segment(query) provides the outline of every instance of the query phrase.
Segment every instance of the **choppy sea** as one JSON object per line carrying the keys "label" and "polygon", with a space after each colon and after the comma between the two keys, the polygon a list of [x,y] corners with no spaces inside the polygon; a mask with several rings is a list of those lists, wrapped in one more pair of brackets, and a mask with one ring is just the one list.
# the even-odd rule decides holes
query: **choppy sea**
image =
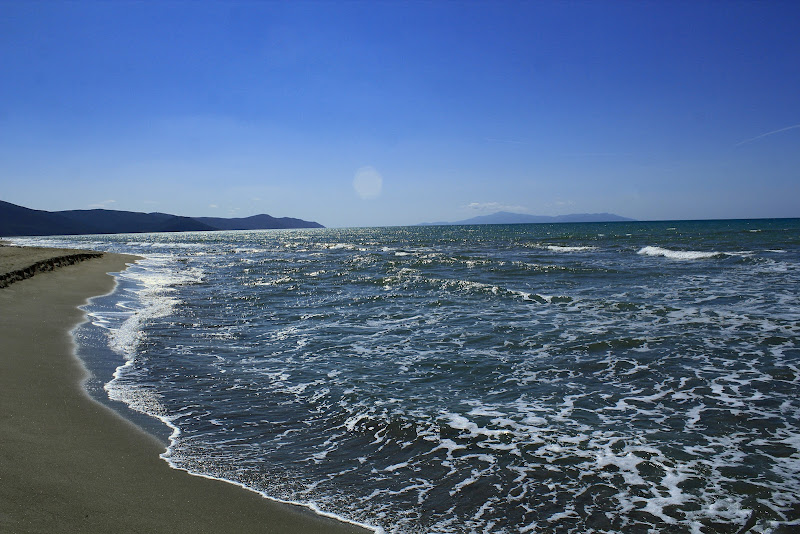
{"label": "choppy sea", "polygon": [[278,499],[308,504],[321,511],[392,533],[660,532],[673,533],[799,532],[800,528],[800,220],[766,220],[380,228],[86,236],[13,239],[18,244],[87,248],[137,254],[145,258],[118,276],[118,290],[85,306],[91,321],[74,331],[80,354],[93,374],[86,388],[104,402],[150,416],[136,420],[169,444],[163,458],[176,468],[236,482]]}

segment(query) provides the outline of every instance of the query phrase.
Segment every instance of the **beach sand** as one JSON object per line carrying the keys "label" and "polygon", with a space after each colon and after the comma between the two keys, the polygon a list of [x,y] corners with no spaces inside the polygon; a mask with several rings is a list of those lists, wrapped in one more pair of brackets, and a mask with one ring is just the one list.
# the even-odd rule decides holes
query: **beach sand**
{"label": "beach sand", "polygon": [[[250,532],[305,533],[370,532],[355,526],[315,514],[306,508],[275,502],[232,484],[195,476],[170,468],[159,456],[164,450],[163,443],[89,397],[81,386],[87,372],[75,356],[71,329],[85,319],[79,308],[91,296],[105,294],[114,288],[113,278],[105,273],[123,270],[135,257],[105,254],[100,258],[88,259],[50,271],[35,272],[33,276],[0,289],[0,532]],[[0,247],[0,258],[15,255],[15,268],[47,259],[46,255],[61,256],[63,251],[32,249],[27,261],[9,247]],[[1,274],[9,272],[11,263],[0,259]]]}

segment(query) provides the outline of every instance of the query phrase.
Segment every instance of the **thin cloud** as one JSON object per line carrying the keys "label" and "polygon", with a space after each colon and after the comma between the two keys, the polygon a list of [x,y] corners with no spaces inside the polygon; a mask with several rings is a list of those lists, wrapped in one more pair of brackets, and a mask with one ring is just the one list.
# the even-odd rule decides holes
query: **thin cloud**
{"label": "thin cloud", "polygon": [[487,212],[489,211],[494,212],[500,211],[515,212],[525,212],[528,210],[524,206],[514,205],[508,205],[497,202],[473,202],[463,207],[473,210]]}
{"label": "thin cloud", "polygon": [[108,207],[112,204],[116,203],[116,201],[114,200],[106,200],[101,202],[89,205],[89,208],[96,209],[103,209]]}
{"label": "thin cloud", "polygon": [[757,140],[766,137],[789,130],[800,128],[800,124],[797,124],[779,129],[759,135],[749,139],[747,139],[736,144],[737,147]]}

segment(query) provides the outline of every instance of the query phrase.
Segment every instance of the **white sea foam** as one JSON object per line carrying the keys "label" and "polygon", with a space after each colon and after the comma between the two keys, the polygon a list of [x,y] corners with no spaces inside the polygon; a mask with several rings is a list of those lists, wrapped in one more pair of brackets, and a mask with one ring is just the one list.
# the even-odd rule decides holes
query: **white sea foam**
{"label": "white sea foam", "polygon": [[673,250],[655,246],[646,246],[639,250],[637,254],[651,256],[660,256],[671,259],[680,260],[693,260],[706,259],[722,256],[726,253],[717,252]]}
{"label": "white sea foam", "polygon": [[357,248],[355,244],[349,243],[335,243],[331,244],[325,243],[321,245],[323,248],[331,250],[354,250]]}
{"label": "white sea foam", "polygon": [[685,424],[685,431],[691,431],[697,424],[701,418],[701,413],[705,406],[701,404],[690,409],[687,413],[687,420]]}
{"label": "white sea foam", "polygon": [[565,246],[553,245],[549,245],[544,248],[553,252],[566,252],[564,253],[573,252],[579,252],[593,250],[597,250],[597,247],[591,246]]}
{"label": "white sea foam", "polygon": [[145,387],[135,386],[124,382],[123,377],[135,365],[135,357],[143,336],[143,324],[151,320],[168,315],[178,301],[172,294],[176,285],[187,283],[199,282],[202,278],[202,272],[195,268],[175,268],[170,257],[159,255],[153,255],[140,261],[118,276],[136,284],[139,306],[130,310],[127,317],[118,328],[109,331],[109,347],[125,359],[125,363],[116,369],[112,380],[104,386],[110,399],[124,402],[135,410],[168,421],[158,393]]}
{"label": "white sea foam", "polygon": [[399,462],[401,463],[394,464],[384,468],[384,471],[391,472],[395,471],[399,469],[408,467],[409,463],[407,462]]}

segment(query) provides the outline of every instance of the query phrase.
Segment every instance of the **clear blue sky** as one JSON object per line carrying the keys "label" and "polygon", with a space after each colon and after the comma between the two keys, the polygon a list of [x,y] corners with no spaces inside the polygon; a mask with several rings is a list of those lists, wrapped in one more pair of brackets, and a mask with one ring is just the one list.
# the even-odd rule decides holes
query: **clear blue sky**
{"label": "clear blue sky", "polygon": [[0,199],[38,209],[55,210],[97,207],[198,216],[246,216],[262,213],[315,220],[327,226],[378,226],[461,219],[501,210],[547,215],[605,211],[640,219],[800,217],[800,2],[599,1],[595,2],[45,2],[0,0]]}

